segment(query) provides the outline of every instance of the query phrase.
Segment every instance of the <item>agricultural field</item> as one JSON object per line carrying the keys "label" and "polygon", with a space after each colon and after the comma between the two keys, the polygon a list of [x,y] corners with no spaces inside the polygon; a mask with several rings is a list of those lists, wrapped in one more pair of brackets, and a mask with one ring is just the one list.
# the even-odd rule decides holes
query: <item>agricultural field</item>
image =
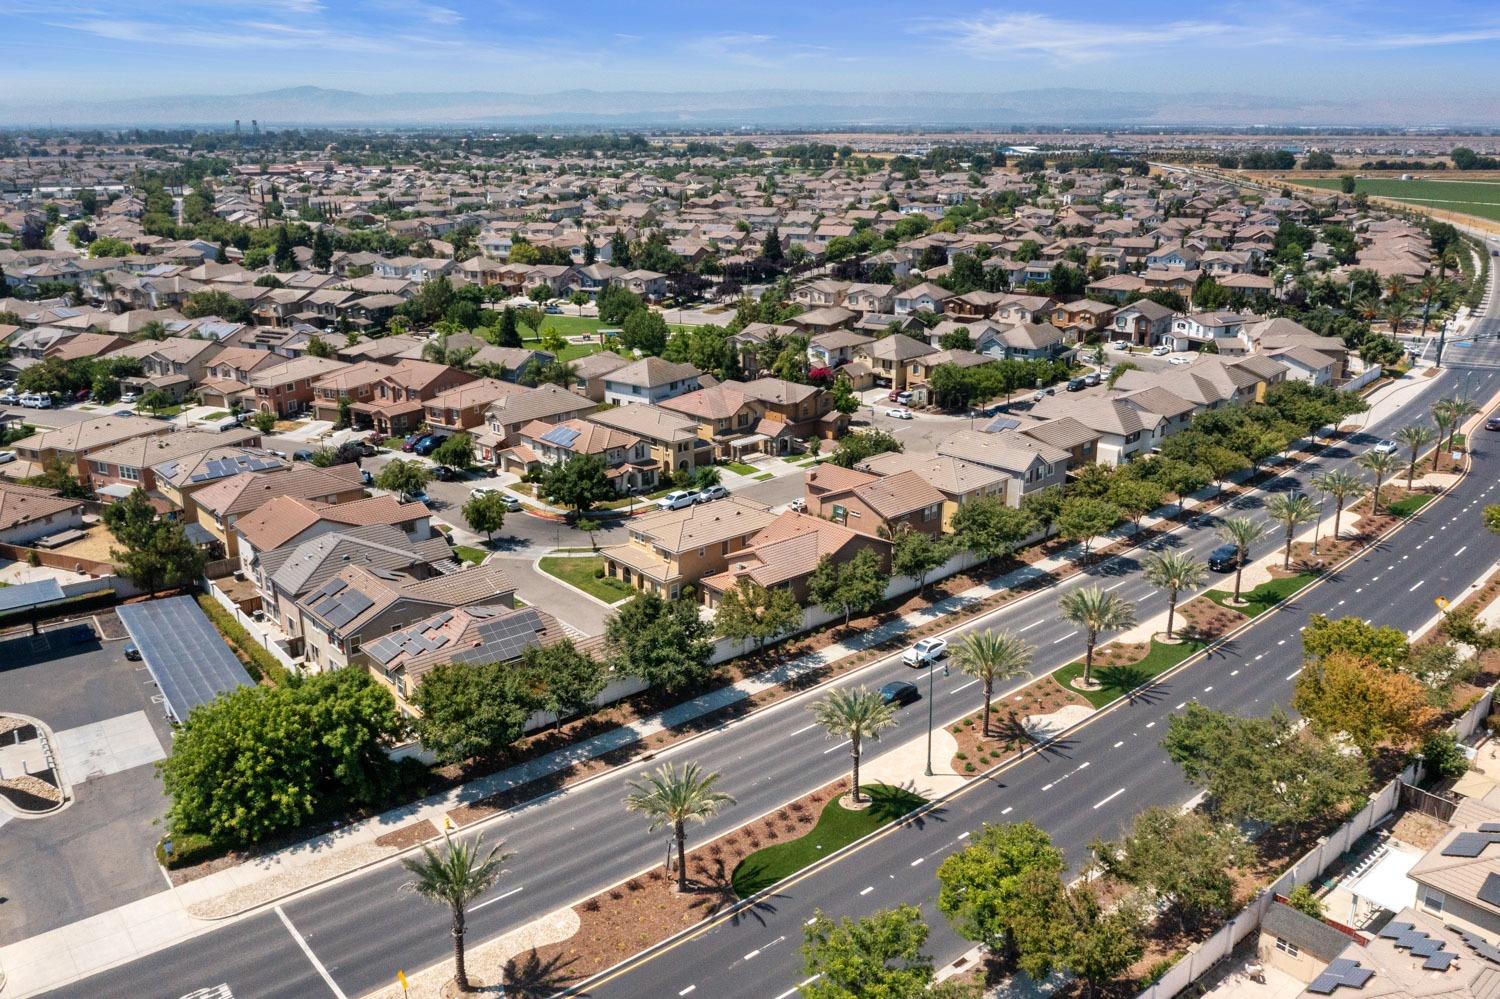
{"label": "agricultural field", "polygon": [[[1500,182],[1449,180],[1403,180],[1392,178],[1364,179],[1356,179],[1356,192],[1413,204],[1473,215],[1500,222]],[[1340,180],[1336,178],[1318,178],[1298,181],[1309,186],[1336,191],[1340,189]]]}

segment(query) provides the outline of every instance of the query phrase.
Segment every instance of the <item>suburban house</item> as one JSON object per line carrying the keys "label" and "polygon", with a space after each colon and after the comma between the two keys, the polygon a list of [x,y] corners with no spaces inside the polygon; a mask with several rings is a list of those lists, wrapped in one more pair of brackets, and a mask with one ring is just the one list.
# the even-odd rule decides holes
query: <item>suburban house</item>
{"label": "suburban house", "polygon": [[180,337],[171,337],[160,341],[142,341],[110,354],[110,358],[130,356],[138,357],[142,366],[142,374],[121,379],[122,388],[143,394],[153,390],[162,392],[175,401],[181,401],[197,385],[206,380],[213,361],[225,348],[215,341]]}
{"label": "suburban house", "polygon": [[315,398],[313,383],[320,378],[345,367],[345,363],[329,358],[314,357],[309,355],[289,360],[282,364],[251,376],[250,385],[254,392],[254,407],[264,412],[269,412],[279,417],[289,417],[311,408]]}
{"label": "suburban house", "polygon": [[1115,310],[1114,306],[1084,298],[1071,302],[1057,305],[1052,312],[1052,324],[1067,333],[1073,334],[1072,339],[1080,340],[1106,328]]}
{"label": "suburban house", "polygon": [[1110,323],[1111,338],[1125,340],[1139,346],[1154,346],[1170,331],[1174,314],[1171,309],[1149,299],[1140,299],[1121,308],[1112,317]]}
{"label": "suburban house", "polygon": [[853,360],[858,350],[874,342],[873,337],[848,330],[837,330],[818,334],[809,341],[808,350],[809,364],[811,368],[836,368]]}
{"label": "suburban house", "polygon": [[132,438],[121,443],[93,451],[88,455],[87,476],[83,481],[106,501],[123,499],[138,487],[151,494],[157,491],[154,466],[186,458],[198,453],[225,446],[257,448],[262,444],[260,432],[249,428],[235,428],[224,432],[204,431],[178,431],[164,435]]}
{"label": "suburban house", "polygon": [[247,472],[268,472],[285,468],[288,463],[267,451],[257,448],[236,446],[219,446],[172,458],[152,466],[152,473],[160,496],[182,513],[187,522],[197,521],[194,494],[220,480]]}
{"label": "suburban house", "polygon": [[315,590],[305,594],[297,601],[306,660],[314,671],[347,667],[366,641],[372,642],[442,611],[473,605],[513,607],[515,586],[498,562],[493,561],[447,574],[430,575],[420,570],[410,574],[400,569],[388,569],[371,564],[347,566]]}
{"label": "suburban house", "polygon": [[1172,321],[1170,333],[1162,338],[1162,342],[1175,350],[1189,350],[1212,343],[1219,354],[1233,354],[1244,353],[1251,346],[1244,334],[1245,318],[1234,312],[1211,312],[1176,316]]}
{"label": "suburban house", "polygon": [[590,422],[637,436],[647,442],[651,459],[658,464],[660,477],[666,478],[677,472],[692,473],[699,467],[712,465],[714,461],[713,445],[701,438],[697,422],[687,416],[657,406],[637,405],[620,407],[588,414]]}
{"label": "suburban house", "polygon": [[551,467],[585,454],[597,456],[605,465],[607,475],[618,493],[625,494],[638,490],[648,491],[657,487],[660,465],[651,457],[649,445],[640,437],[581,419],[570,419],[556,423],[533,421],[520,429],[517,444],[502,451],[500,455],[502,470],[521,474],[538,467]]}
{"label": "suburban house", "polygon": [[856,359],[867,366],[878,382],[899,390],[907,388],[908,372],[913,360],[938,352],[924,341],[902,334],[893,334],[859,347],[856,352]]}
{"label": "suburban house", "polygon": [[1004,502],[1009,477],[998,470],[957,458],[923,453],[887,452],[863,460],[855,465],[856,470],[878,476],[889,477],[911,472],[940,492],[944,497],[941,525],[943,532],[951,532],[953,517],[963,504],[985,497],[994,497]]}
{"label": "suburban house", "polygon": [[321,377],[314,381],[313,415],[315,419],[337,422],[341,419],[340,403],[346,399],[351,407],[354,403],[367,402],[373,398],[375,382],[392,370],[392,362],[368,359],[362,359],[349,362],[348,366]]}
{"label": "suburban house", "polygon": [[1500,811],[1475,798],[1462,798],[1449,821],[1452,827],[1406,874],[1417,886],[1415,907],[1425,913],[1491,940],[1500,940],[1500,830]]}
{"label": "suburban house", "polygon": [[1033,405],[1030,415],[1041,419],[1072,418],[1098,435],[1096,459],[1100,464],[1113,465],[1122,464],[1157,447],[1165,433],[1166,421],[1162,416],[1138,408],[1123,400],[1100,397],[1078,398],[1070,396],[1047,396]]}
{"label": "suburban house", "polygon": [[1027,323],[1044,322],[1048,319],[1054,306],[1058,304],[1058,300],[1049,296],[1021,294],[1012,294],[1001,300],[991,317],[998,322],[1018,324]]}
{"label": "suburban house", "polygon": [[431,429],[454,432],[471,430],[484,424],[486,410],[494,403],[530,391],[522,386],[492,378],[480,378],[443,391],[425,401],[425,421]]}
{"label": "suburban house", "polygon": [[27,546],[40,539],[63,531],[83,528],[84,503],[79,500],[65,498],[50,490],[0,482],[0,543],[19,546]]}
{"label": "suburban house", "polygon": [[661,408],[682,414],[697,425],[699,437],[714,447],[714,457],[721,459],[738,459],[748,450],[764,450],[760,447],[766,440],[765,436],[757,434],[755,429],[765,413],[765,405],[747,393],[742,382],[727,381],[661,402]]}
{"label": "suburban house", "polygon": [[245,472],[219,480],[193,494],[196,523],[220,543],[228,558],[238,557],[238,520],[276,497],[296,498],[329,505],[351,502],[365,497],[359,466],[349,463],[322,468],[304,463],[265,472]]}
{"label": "suburban house", "polygon": [[[834,410],[832,394],[820,388],[773,377],[763,377],[739,384],[742,392],[765,407],[763,420],[756,432],[766,435],[777,443],[767,449],[779,454],[787,453],[789,442],[788,436],[807,439],[836,439],[848,431],[849,417]],[[773,433],[767,422],[784,425]]]}
{"label": "suburban house", "polygon": [[746,580],[767,588],[787,588],[804,607],[809,603],[808,581],[823,558],[828,557],[836,564],[843,564],[865,549],[875,551],[883,566],[889,566],[891,543],[886,540],[825,519],[793,511],[786,511],[752,537],[747,545],[728,559],[725,571],[700,579],[703,602],[710,607],[717,607],[724,594]]}
{"label": "suburban house", "polygon": [[934,535],[942,533],[945,496],[914,471],[902,471],[890,476],[882,476],[825,463],[809,469],[805,479],[806,512],[812,516],[823,517],[866,533],[890,537],[903,528]]}
{"label": "suburban house", "polygon": [[382,373],[369,385],[369,399],[354,402],[350,407],[354,425],[372,428],[386,437],[401,436],[417,429],[423,422],[426,402],[447,390],[476,381],[475,376],[455,367],[423,361],[406,359]]}
{"label": "suburban house", "polygon": [[703,373],[692,364],[673,362],[655,356],[639,359],[604,375],[604,402],[619,405],[642,403],[655,404],[699,389],[703,384],[700,380]]}
{"label": "suburban house", "polygon": [[931,282],[923,282],[903,291],[894,292],[892,299],[893,312],[898,316],[917,311],[925,311],[933,313],[942,313],[946,302],[955,295],[951,292]]}
{"label": "suburban house", "polygon": [[605,401],[605,380],[608,375],[632,363],[624,357],[609,351],[603,351],[587,355],[568,363],[575,371],[574,393],[589,399],[597,404]]}
{"label": "suburban house", "polygon": [[17,468],[7,468],[7,473],[21,477],[38,474],[55,464],[61,464],[85,483],[90,480],[86,457],[93,452],[136,438],[167,435],[173,432],[173,425],[159,420],[133,416],[109,416],[89,419],[68,426],[42,431],[17,441],[11,446],[18,456]]}
{"label": "suburban house", "polygon": [[1070,451],[1011,429],[996,433],[977,431],[959,431],[937,446],[938,455],[958,458],[998,470],[1009,477],[1005,493],[1008,506],[1019,507],[1025,496],[1049,487],[1063,485],[1072,455]]}
{"label": "suburban house", "polygon": [[209,361],[204,378],[198,385],[197,392],[201,404],[231,409],[238,405],[242,408],[252,408],[255,395],[250,379],[286,363],[286,358],[269,352],[247,347],[227,347]]}
{"label": "suburban house", "polygon": [[521,428],[537,422],[552,424],[581,418],[593,412],[595,403],[556,385],[545,384],[532,389],[524,389],[501,396],[490,403],[484,411],[484,427],[473,434],[482,462],[498,464],[500,452],[519,443]]}
{"label": "suburban house", "polygon": [[767,507],[733,496],[727,499],[677,510],[666,510],[639,516],[630,522],[628,542],[601,550],[607,575],[633,587],[675,600],[686,586],[695,586],[703,577],[723,572],[732,556],[746,547],[755,534],[777,518]]}
{"label": "suburban house", "polygon": [[354,527],[387,525],[399,528],[413,543],[433,537],[428,508],[420,502],[402,503],[392,495],[361,497],[334,505],[298,497],[284,495],[274,497],[250,512],[238,518],[234,526],[237,555],[247,576],[251,575],[254,562],[261,554],[288,545],[297,545],[323,534]]}
{"label": "suburban house", "polygon": [[975,340],[975,350],[997,359],[1026,360],[1045,360],[1058,358],[1065,349],[1065,333],[1049,322],[1021,322],[1015,324],[996,327],[991,326],[982,331]]}

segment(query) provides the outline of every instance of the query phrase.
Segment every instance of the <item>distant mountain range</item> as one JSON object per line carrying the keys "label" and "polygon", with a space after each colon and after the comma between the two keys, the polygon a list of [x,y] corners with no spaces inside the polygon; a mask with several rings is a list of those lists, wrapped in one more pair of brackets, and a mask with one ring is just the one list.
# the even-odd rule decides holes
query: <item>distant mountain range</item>
{"label": "distant mountain range", "polygon": [[1440,99],[1296,100],[1244,94],[1195,93],[1181,95],[1063,88],[993,93],[897,91],[882,93],[776,89],[728,92],[609,92],[582,90],[529,94],[484,91],[374,94],[307,86],[235,95],[177,95],[119,100],[27,103],[0,96],[0,125],[230,127],[235,119],[258,120],[262,127],[321,126],[398,126],[681,128],[942,128],[1248,126],[1347,127],[1367,126],[1492,127],[1500,124],[1500,106],[1491,95],[1458,95]]}

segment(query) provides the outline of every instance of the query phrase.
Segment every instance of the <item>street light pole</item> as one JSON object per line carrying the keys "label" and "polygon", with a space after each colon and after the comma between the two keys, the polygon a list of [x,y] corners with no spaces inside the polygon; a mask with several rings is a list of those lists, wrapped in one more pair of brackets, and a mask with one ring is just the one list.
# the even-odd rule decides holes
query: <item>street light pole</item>
{"label": "street light pole", "polygon": [[[934,674],[936,670],[936,664],[930,664],[928,670],[929,685],[928,696],[928,714],[925,775],[929,777],[934,776],[932,761],[932,737],[934,718]],[[945,659],[943,666],[943,672],[945,677],[949,675],[949,668]]]}

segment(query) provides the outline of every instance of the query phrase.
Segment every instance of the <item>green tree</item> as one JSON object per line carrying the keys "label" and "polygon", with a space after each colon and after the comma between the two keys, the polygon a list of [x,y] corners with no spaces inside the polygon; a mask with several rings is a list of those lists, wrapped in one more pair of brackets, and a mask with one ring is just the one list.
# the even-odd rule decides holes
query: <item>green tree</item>
{"label": "green tree", "polygon": [[497,492],[472,494],[462,507],[462,514],[466,523],[472,531],[485,533],[487,541],[493,542],[493,533],[502,529],[507,511],[507,499],[504,494]]}
{"label": "green tree", "polygon": [[1005,630],[988,629],[966,633],[953,651],[953,659],[960,671],[982,681],[983,711],[983,732],[986,737],[991,736],[991,705],[995,683],[1003,683],[1026,675],[1032,663],[1033,649],[1018,637]]}
{"label": "green tree", "polygon": [[276,270],[282,272],[288,272],[296,270],[297,265],[289,232],[286,226],[282,225],[277,229],[275,246],[272,261]]}
{"label": "green tree", "polygon": [[1296,681],[1293,705],[1316,731],[1344,737],[1368,756],[1387,743],[1406,750],[1431,731],[1440,711],[1431,705],[1428,690],[1419,680],[1403,673],[1378,667],[1373,661],[1345,652],[1336,652],[1306,663]]}
{"label": "green tree", "polygon": [[333,250],[333,243],[326,229],[319,227],[313,235],[311,263],[313,268],[322,271],[327,271],[331,266]]}
{"label": "green tree", "polygon": [[494,339],[497,346],[508,348],[519,348],[523,346],[519,330],[518,318],[514,308],[507,306],[501,312]]}
{"label": "green tree", "polygon": [[172,397],[162,390],[158,389],[151,389],[142,395],[138,402],[140,408],[156,413],[173,405]]}
{"label": "green tree", "polygon": [[1362,454],[1356,459],[1356,463],[1374,476],[1374,485],[1372,495],[1372,515],[1378,517],[1380,512],[1380,492],[1383,482],[1399,468],[1399,457],[1393,452],[1370,450]]}
{"label": "green tree", "polygon": [[615,671],[620,674],[639,677],[654,687],[673,693],[703,683],[712,672],[708,662],[712,647],[708,627],[698,615],[696,604],[690,599],[665,600],[656,594],[643,591],[622,606],[606,622],[606,643]]}
{"label": "green tree", "polygon": [[565,717],[589,714],[596,708],[596,700],[607,684],[607,675],[602,663],[578,649],[571,639],[565,638],[550,645],[529,645],[522,654],[522,669],[532,685],[539,709],[555,715],[558,728]]}
{"label": "green tree", "polygon": [[268,410],[257,410],[251,421],[258,431],[264,434],[271,433],[274,429],[277,421],[276,414]]}
{"label": "green tree", "polygon": [[844,919],[836,923],[819,912],[804,928],[805,940],[802,951],[807,982],[799,987],[805,999],[974,999],[974,990],[950,982],[936,985],[932,959],[922,951],[929,932],[917,907],[905,905],[889,910],[883,910],[858,920]]}
{"label": "green tree", "polygon": [[851,468],[858,462],[882,453],[895,452],[902,452],[904,448],[900,441],[887,432],[875,429],[850,433],[840,440],[831,462],[845,468]]}
{"label": "green tree", "polygon": [[320,336],[314,336],[309,339],[307,346],[307,354],[312,357],[323,358],[332,358],[335,353],[335,347]]}
{"label": "green tree", "polygon": [[929,573],[945,564],[953,552],[947,539],[912,529],[909,525],[904,525],[892,536],[892,571],[894,575],[910,577],[918,582],[920,592],[925,592]]}
{"label": "green tree", "polygon": [[864,801],[858,779],[863,744],[866,739],[876,740],[884,730],[896,724],[895,705],[887,703],[879,692],[865,687],[853,688],[836,688],[810,706],[816,723],[824,729],[830,737],[849,740],[852,767],[851,786],[852,800],[856,803]]}
{"label": "green tree", "polygon": [[1031,517],[1045,535],[1050,535],[1055,527],[1065,498],[1063,488],[1056,486],[1050,486],[1023,496],[1020,509]]}
{"label": "green tree", "polygon": [[705,773],[697,763],[689,762],[679,768],[670,763],[662,765],[653,773],[643,774],[640,781],[628,784],[630,791],[625,800],[626,810],[647,816],[652,833],[666,827],[672,832],[677,854],[677,892],[682,893],[688,890],[685,843],[687,822],[705,822],[716,815],[723,807],[734,803],[733,797],[716,789],[720,774],[710,772]]}
{"label": "green tree", "polygon": [[1181,592],[1202,585],[1207,575],[1207,565],[1193,557],[1190,552],[1166,551],[1149,554],[1144,563],[1144,577],[1153,586],[1167,593],[1169,610],[1166,629],[1166,639],[1171,642],[1176,607]]}
{"label": "green tree", "polygon": [[1036,529],[1036,523],[1026,511],[1008,506],[1000,497],[986,496],[963,503],[954,515],[951,524],[954,540],[962,549],[979,558],[990,559],[1002,557],[1015,551]]}
{"label": "green tree", "polygon": [[471,904],[491,889],[505,873],[502,865],[513,855],[503,852],[501,844],[485,849],[482,833],[470,839],[456,841],[445,831],[445,845],[441,853],[424,843],[420,857],[403,858],[403,866],[414,879],[402,886],[402,890],[416,893],[430,901],[447,904],[450,910],[455,966],[454,982],[461,993],[471,990],[465,960],[466,913]]}
{"label": "green tree", "polygon": [[1123,838],[1117,843],[1096,842],[1091,848],[1104,871],[1126,883],[1149,892],[1172,907],[1183,927],[1196,922],[1221,920],[1233,910],[1236,887],[1233,869],[1254,860],[1254,853],[1237,829],[1214,823],[1199,812],[1152,806],[1137,815]]}
{"label": "green tree", "polygon": [[1117,595],[1105,591],[1095,584],[1068,592],[1059,601],[1059,608],[1064,619],[1076,625],[1086,633],[1086,655],[1082,687],[1092,687],[1092,662],[1098,637],[1103,633],[1122,630],[1136,624],[1135,607]]}
{"label": "green tree", "polygon": [[61,459],[55,458],[45,464],[41,473],[23,480],[23,484],[55,491],[62,497],[70,499],[85,499],[91,495],[91,491],[78,478],[71,467],[63,463]]}
{"label": "green tree", "polygon": [[362,670],[349,669],[314,675],[287,686],[242,686],[194,709],[175,737],[171,755],[157,765],[169,798],[168,825],[174,835],[198,833],[224,845],[246,845],[296,828],[319,815],[337,815],[344,809],[380,803],[392,789],[395,769],[386,750],[404,731],[391,694]]}
{"label": "green tree", "polygon": [[1335,502],[1335,520],[1333,533],[1335,542],[1339,539],[1341,515],[1348,498],[1352,496],[1356,498],[1363,493],[1365,485],[1359,477],[1345,469],[1333,469],[1315,477],[1312,481],[1313,486],[1326,496],[1333,498]]}
{"label": "green tree", "polygon": [[871,549],[861,549],[854,557],[842,562],[835,561],[831,555],[823,555],[809,580],[809,597],[828,613],[843,613],[845,627],[854,612],[866,613],[874,608],[884,596],[887,577],[878,557]]}
{"label": "green tree", "polygon": [[836,377],[831,390],[831,397],[834,409],[838,412],[845,415],[851,415],[859,409],[861,403],[852,388],[852,384],[847,375],[841,374]]}
{"label": "green tree", "polygon": [[1058,523],[1060,533],[1065,537],[1084,542],[1084,561],[1088,560],[1092,543],[1095,538],[1113,528],[1121,519],[1120,509],[1107,501],[1081,497],[1066,498],[1059,512]]}
{"label": "green tree", "polygon": [[436,666],[421,679],[411,700],[421,713],[414,726],[423,745],[443,764],[459,764],[473,758],[491,760],[524,735],[526,722],[540,707],[527,674],[513,665],[502,663],[449,663]]}
{"label": "green tree", "polygon": [[1161,506],[1164,500],[1164,488],[1154,482],[1128,475],[1119,475],[1110,483],[1106,498],[1126,516],[1129,517],[1138,530],[1141,517]]}
{"label": "green tree", "polygon": [[986,824],[964,849],[947,856],[937,871],[939,887],[938,907],[961,937],[982,944],[1009,962],[1015,959],[1018,950],[1017,939],[1030,915],[1024,902],[1022,880],[1033,874],[1056,879],[1065,868],[1064,857],[1043,830],[1028,821],[1001,825]]}
{"label": "green tree", "polygon": [[380,488],[398,494],[404,501],[423,491],[429,479],[429,474],[422,464],[413,460],[393,459],[382,468],[375,480],[375,485]]}
{"label": "green tree", "polygon": [[475,452],[473,440],[470,434],[459,432],[443,440],[433,452],[432,457],[437,463],[461,470],[467,470],[473,467],[475,462],[474,458]]}
{"label": "green tree", "polygon": [[115,539],[123,545],[123,549],[111,549],[111,557],[121,572],[141,589],[151,592],[190,585],[200,579],[208,554],[189,540],[181,522],[160,518],[141,488],[137,487],[126,499],[105,508],[104,519]]}
{"label": "green tree", "polygon": [[1284,530],[1284,558],[1283,569],[1289,570],[1291,565],[1290,557],[1295,531],[1300,525],[1316,519],[1318,515],[1318,507],[1308,495],[1301,493],[1290,494],[1278,493],[1269,497],[1266,502],[1266,509],[1270,518],[1280,524]]}
{"label": "green tree", "polygon": [[598,504],[614,497],[617,493],[607,474],[607,469],[602,458],[595,454],[580,454],[566,460],[555,463],[545,470],[540,485],[540,491],[545,498],[571,509],[576,517],[584,517]]}
{"label": "green tree", "polygon": [[719,634],[734,641],[755,640],[757,649],[762,649],[768,640],[795,630],[803,625],[803,610],[792,591],[783,587],[768,588],[748,578],[742,578],[735,587],[725,591],[715,610],[714,623]]}
{"label": "green tree", "polygon": [[1286,904],[1304,914],[1316,919],[1323,919],[1325,914],[1323,902],[1314,894],[1310,885],[1304,883],[1296,886],[1287,896]]}
{"label": "green tree", "polygon": [[1237,604],[1241,602],[1241,578],[1243,568],[1249,558],[1250,546],[1263,537],[1268,529],[1268,525],[1257,522],[1247,517],[1225,518],[1217,528],[1220,537],[1236,549],[1236,565],[1233,601]]}
{"label": "green tree", "polygon": [[643,307],[633,312],[625,319],[619,339],[621,346],[627,350],[639,350],[643,355],[658,356],[665,350],[670,333],[661,313]]}

